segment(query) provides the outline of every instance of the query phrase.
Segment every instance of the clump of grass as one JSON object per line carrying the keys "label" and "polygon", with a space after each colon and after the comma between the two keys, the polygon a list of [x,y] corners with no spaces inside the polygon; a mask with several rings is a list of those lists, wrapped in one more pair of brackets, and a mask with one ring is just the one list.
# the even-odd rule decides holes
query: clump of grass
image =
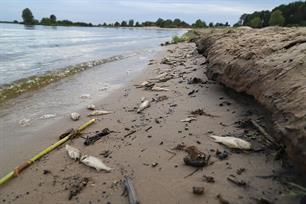
{"label": "clump of grass", "polygon": [[166,43],[165,45],[170,44],[175,44],[183,42],[189,42],[197,38],[198,36],[198,34],[193,30],[191,30],[187,32],[181,36],[175,35],[177,36],[173,36],[171,41],[170,43]]}

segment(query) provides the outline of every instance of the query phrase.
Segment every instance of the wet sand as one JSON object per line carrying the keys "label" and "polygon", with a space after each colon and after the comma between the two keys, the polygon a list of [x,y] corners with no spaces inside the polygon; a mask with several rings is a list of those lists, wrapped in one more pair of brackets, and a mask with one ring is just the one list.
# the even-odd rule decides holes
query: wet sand
{"label": "wet sand", "polygon": [[[109,96],[96,104],[98,109],[114,111],[109,115],[97,117],[98,121],[84,132],[88,133],[108,128],[114,132],[104,137],[91,146],[83,146],[84,138],[77,138],[67,143],[80,149],[82,153],[98,157],[113,169],[110,173],[100,172],[72,160],[68,156],[63,146],[41,159],[19,176],[4,186],[0,187],[0,202],[7,203],[128,203],[127,197],[122,196],[122,181],[126,175],[132,178],[140,203],[221,203],[216,197],[218,194],[231,203],[254,203],[261,199],[266,199],[274,203],[295,203],[288,196],[288,188],[272,178],[264,179],[259,176],[270,176],[282,171],[280,162],[274,160],[275,152],[264,148],[261,135],[253,130],[247,130],[235,127],[235,123],[249,117],[256,119],[261,117],[261,109],[247,98],[234,97],[221,86],[207,79],[205,75],[206,66],[205,59],[195,51],[195,45],[183,43],[166,47],[164,51],[160,52],[144,72],[125,87],[116,91]],[[207,155],[211,155],[210,164],[189,176],[196,168],[184,164],[183,159],[188,153],[172,149],[182,142],[187,146],[195,146]],[[234,151],[214,142],[209,136],[211,133],[218,135],[231,135],[250,141],[256,150],[263,148],[263,151]],[[90,119],[85,116],[89,111],[85,109],[80,112],[82,116],[79,121],[73,122],[66,118],[46,129],[46,135],[52,135],[55,142],[58,135],[71,127],[77,127]],[[134,86],[157,76],[165,71],[173,74],[175,78],[157,84],[171,90],[163,92],[145,90]],[[72,184],[82,178],[89,178],[88,182],[81,192],[69,201],[69,192]],[[159,96],[168,96],[167,100],[151,102],[151,106],[138,115],[136,111],[142,97],[150,100]],[[180,122],[193,111],[200,108],[204,110],[208,115],[197,116],[197,120],[188,123]],[[232,174],[236,179],[246,181],[246,186],[239,186],[226,179]],[[193,195],[192,186],[202,186],[206,189],[203,195]],[[221,160],[215,155],[217,151],[228,151],[228,158]],[[194,77],[200,78],[205,82],[198,84],[187,84],[187,80]],[[203,175],[214,177],[216,183],[208,183],[203,179]],[[132,130],[137,131],[128,137],[124,136]],[[102,155],[107,149],[110,153],[107,157]],[[165,64],[161,63],[165,57],[170,60]],[[240,172],[243,167],[245,171]]]}

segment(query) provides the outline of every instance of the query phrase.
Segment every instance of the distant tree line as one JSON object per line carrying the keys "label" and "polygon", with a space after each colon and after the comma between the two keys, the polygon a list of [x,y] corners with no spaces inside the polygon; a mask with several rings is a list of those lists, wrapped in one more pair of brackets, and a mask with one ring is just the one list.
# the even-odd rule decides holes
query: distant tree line
{"label": "distant tree line", "polygon": [[240,17],[239,22],[238,22],[233,26],[249,26],[255,28],[260,28],[270,26],[289,26],[287,27],[294,26],[306,26],[306,1],[298,1],[296,2],[290,3],[286,5],[281,5],[277,7],[276,7],[271,11],[268,10],[260,11],[253,12],[252,14],[244,14]]}
{"label": "distant tree line", "polygon": [[[128,21],[117,22],[108,24],[106,23],[95,25],[91,23],[78,22],[74,22],[67,20],[57,20],[56,16],[53,14],[48,17],[43,18],[39,21],[34,18],[34,16],[29,8],[27,8],[22,11],[22,17],[23,21],[22,23],[26,25],[35,25],[58,26],[85,26],[90,27],[94,26],[99,27],[149,27],[172,28],[196,28],[219,27],[226,27],[230,26],[228,22],[224,23],[209,23],[207,26],[206,22],[200,19],[196,20],[196,22],[190,25],[190,24],[177,18],[173,20],[169,19],[164,19],[160,18],[155,21],[135,22],[132,18]],[[18,21],[14,21],[14,23],[18,23]]]}

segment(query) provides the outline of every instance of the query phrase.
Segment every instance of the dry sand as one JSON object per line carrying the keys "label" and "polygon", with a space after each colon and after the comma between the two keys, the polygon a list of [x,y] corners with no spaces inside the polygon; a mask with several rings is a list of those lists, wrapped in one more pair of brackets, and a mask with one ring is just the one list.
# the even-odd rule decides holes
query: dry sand
{"label": "dry sand", "polygon": [[[254,203],[263,198],[275,203],[289,203],[294,202],[286,196],[289,191],[287,186],[282,185],[275,175],[282,170],[280,162],[274,160],[275,152],[265,149],[259,152],[252,151],[246,152],[233,151],[213,141],[207,136],[212,132],[217,135],[228,135],[240,137],[251,142],[257,150],[263,148],[262,137],[256,131],[237,128],[234,123],[249,117],[256,119],[262,117],[260,108],[247,98],[235,97],[227,92],[223,87],[207,79],[205,75],[206,68],[205,59],[196,52],[195,45],[183,43],[166,47],[164,51],[158,54],[154,61],[142,75],[129,83],[126,87],[115,92],[109,97],[96,105],[98,109],[111,110],[113,114],[97,117],[98,121],[84,132],[88,133],[107,128],[115,132],[102,138],[93,145],[87,146],[83,145],[84,139],[78,138],[67,143],[78,148],[84,153],[98,157],[113,169],[110,173],[100,172],[72,160],[68,156],[63,145],[59,148],[40,160],[15,179],[0,188],[0,203],[18,203],[22,204],[45,203],[128,203],[128,198],[122,195],[122,181],[126,175],[132,178],[140,203],[152,204],[161,203],[222,203],[215,197],[219,194],[231,203]],[[195,168],[184,164],[183,159],[188,153],[172,149],[182,142],[187,146],[193,145],[206,154],[210,154],[212,164],[201,169],[189,177],[184,177],[193,172]],[[164,92],[156,92],[133,86],[153,78],[164,71],[172,73],[175,77],[166,82],[157,84],[171,90]],[[84,116],[90,111],[84,110],[80,121],[74,123],[68,119],[61,122],[57,129],[53,128],[53,135],[59,134],[69,127],[76,127],[89,119]],[[138,115],[135,110],[143,96],[150,100],[165,95],[169,99],[158,102],[151,102],[151,106]],[[83,178],[88,178],[88,183],[78,195],[68,200],[70,188]],[[190,112],[199,108],[216,117],[202,115],[190,123],[184,123],[180,121],[188,116]],[[231,183],[226,179],[231,175],[235,175],[237,179],[246,181],[247,185],[243,187]],[[193,195],[192,186],[202,186],[206,189],[203,195]],[[216,154],[216,150],[222,151],[226,150],[229,154],[227,159],[219,160]],[[204,84],[187,84],[187,79],[197,77],[203,80]],[[216,183],[209,183],[203,180],[203,175],[214,177]],[[171,63],[165,64],[159,63],[166,56]],[[111,153],[107,158],[100,154],[107,150]],[[238,175],[237,170],[245,167],[245,171]],[[137,130],[134,134],[124,137],[128,133],[133,130]],[[192,90],[196,90],[194,94],[188,95]],[[265,180],[259,176],[269,176]]]}

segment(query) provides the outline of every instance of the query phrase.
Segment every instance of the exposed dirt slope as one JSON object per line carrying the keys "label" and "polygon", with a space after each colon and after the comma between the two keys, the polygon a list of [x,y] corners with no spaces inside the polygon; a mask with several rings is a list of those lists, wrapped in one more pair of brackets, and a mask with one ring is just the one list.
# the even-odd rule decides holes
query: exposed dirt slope
{"label": "exposed dirt slope", "polygon": [[245,28],[237,29],[217,29],[213,30],[209,29],[197,31],[201,36],[197,42],[198,50],[208,58],[208,69],[207,74],[209,78],[214,79],[239,92],[244,92],[255,97],[256,100],[267,108],[272,114],[274,130],[278,139],[286,145],[286,150],[290,158],[296,165],[299,169],[306,170],[306,73],[306,28],[283,28],[273,27],[262,29],[249,29]]}

